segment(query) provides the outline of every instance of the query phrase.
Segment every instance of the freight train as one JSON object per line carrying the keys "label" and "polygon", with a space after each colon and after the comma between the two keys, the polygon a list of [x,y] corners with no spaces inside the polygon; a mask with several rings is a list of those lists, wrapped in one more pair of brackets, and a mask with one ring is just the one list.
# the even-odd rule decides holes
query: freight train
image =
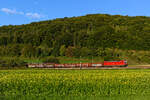
{"label": "freight train", "polygon": [[82,63],[68,64],[60,64],[50,63],[36,64],[28,64],[28,67],[31,68],[95,68],[110,67],[127,67],[128,65],[127,61],[123,60],[119,61],[105,61],[101,63]]}

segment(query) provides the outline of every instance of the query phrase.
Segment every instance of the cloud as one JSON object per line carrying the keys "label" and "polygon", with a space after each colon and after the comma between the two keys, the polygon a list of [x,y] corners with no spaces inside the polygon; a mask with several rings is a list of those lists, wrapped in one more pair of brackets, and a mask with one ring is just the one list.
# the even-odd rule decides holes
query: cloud
{"label": "cloud", "polygon": [[16,10],[12,10],[7,8],[2,8],[1,11],[2,11],[9,14],[16,14]]}
{"label": "cloud", "polygon": [[9,14],[18,14],[23,15],[24,13],[23,12],[19,12],[14,9],[2,8],[1,11],[6,13]]}
{"label": "cloud", "polygon": [[45,18],[45,16],[41,14],[37,13],[31,13],[27,12],[27,13],[20,11],[22,12],[17,11],[14,9],[5,8],[1,8],[1,11],[8,14],[14,14],[26,16],[26,17],[34,19],[38,19]]}
{"label": "cloud", "polygon": [[43,15],[36,13],[26,13],[26,16],[32,18],[37,19],[44,18],[44,15]]}

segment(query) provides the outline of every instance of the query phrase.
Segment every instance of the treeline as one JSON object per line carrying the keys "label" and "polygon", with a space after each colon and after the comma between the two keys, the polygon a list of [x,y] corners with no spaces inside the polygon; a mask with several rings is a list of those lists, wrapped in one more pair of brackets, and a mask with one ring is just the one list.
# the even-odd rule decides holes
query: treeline
{"label": "treeline", "polygon": [[[34,22],[30,24],[24,25],[12,26],[12,25],[0,27],[0,57],[4,56],[13,57],[15,56],[20,57],[34,57],[59,56],[78,57],[83,56],[81,57],[92,56],[105,56],[109,55],[113,56],[115,55],[120,56],[114,53],[116,49],[127,50],[150,50],[150,17],[139,16],[133,17],[116,15],[98,14],[92,14],[94,15],[89,15],[78,17],[67,18],[67,17],[59,19],[44,21],[38,22]],[[111,50],[111,55],[110,53]]]}

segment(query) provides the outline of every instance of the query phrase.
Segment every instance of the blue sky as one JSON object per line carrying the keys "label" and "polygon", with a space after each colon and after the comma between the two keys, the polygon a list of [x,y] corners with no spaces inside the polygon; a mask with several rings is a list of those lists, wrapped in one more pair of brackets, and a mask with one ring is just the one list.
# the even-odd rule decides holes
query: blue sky
{"label": "blue sky", "polygon": [[0,0],[0,26],[5,25],[15,25],[26,24],[37,21],[41,21],[46,20],[58,18],[69,17],[76,16],[80,16],[88,14],[98,14],[96,13],[105,14],[109,14],[114,15],[118,14],[120,15],[139,16],[150,16],[150,10],[149,3],[150,5],[150,0]]}

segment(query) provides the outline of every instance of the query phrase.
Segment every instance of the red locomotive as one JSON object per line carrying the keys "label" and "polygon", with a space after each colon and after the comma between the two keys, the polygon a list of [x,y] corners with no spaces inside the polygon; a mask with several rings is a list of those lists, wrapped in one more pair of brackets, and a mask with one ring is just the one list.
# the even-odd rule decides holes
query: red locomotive
{"label": "red locomotive", "polygon": [[43,64],[29,64],[28,67],[33,68],[95,68],[110,67],[127,67],[128,65],[127,61],[123,60],[119,61],[105,61],[102,63],[84,63],[70,64],[55,64],[51,63]]}
{"label": "red locomotive", "polygon": [[115,65],[115,67],[119,66],[117,67],[127,67],[128,65],[127,61],[122,60],[120,61],[104,61],[103,66],[106,67],[104,66],[111,67],[109,66],[114,67]]}

